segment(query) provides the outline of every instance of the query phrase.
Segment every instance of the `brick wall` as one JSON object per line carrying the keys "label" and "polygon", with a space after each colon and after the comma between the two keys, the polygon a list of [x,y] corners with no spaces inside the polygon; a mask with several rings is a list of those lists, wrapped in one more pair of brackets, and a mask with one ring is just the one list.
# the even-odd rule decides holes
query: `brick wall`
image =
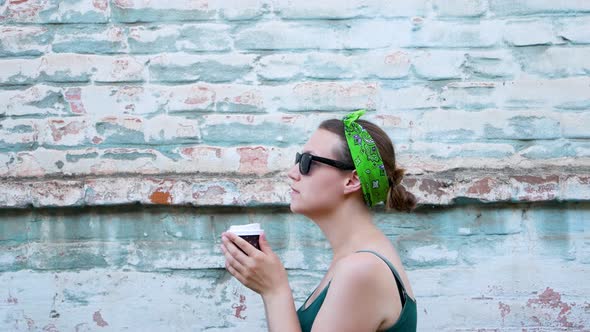
{"label": "brick wall", "polygon": [[158,330],[168,325],[177,330],[264,330],[264,314],[258,298],[226,276],[217,246],[219,232],[232,222],[262,221],[287,264],[299,303],[316,284],[329,257],[325,241],[311,223],[288,213],[286,170],[293,162],[293,156],[322,119],[340,117],[353,109],[368,108],[367,118],[382,126],[395,141],[399,162],[409,171],[404,184],[420,199],[421,207],[415,215],[388,215],[378,211],[376,220],[398,246],[410,273],[418,299],[421,330],[584,330],[590,328],[590,289],[582,284],[588,272],[590,195],[590,2],[535,0],[292,1],[280,0],[106,1],[0,0],[0,279],[6,291],[0,294],[0,330],[54,329],[65,330]]}

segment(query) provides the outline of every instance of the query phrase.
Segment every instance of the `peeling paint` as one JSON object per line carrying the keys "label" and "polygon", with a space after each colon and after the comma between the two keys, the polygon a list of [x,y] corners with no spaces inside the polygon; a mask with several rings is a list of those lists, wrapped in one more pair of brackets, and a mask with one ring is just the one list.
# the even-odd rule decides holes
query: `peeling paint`
{"label": "peeling paint", "polygon": [[402,118],[398,116],[388,115],[377,115],[376,118],[380,120],[380,125],[386,127],[395,127],[399,126],[402,122]]}
{"label": "peeling paint", "polygon": [[213,154],[215,155],[215,158],[222,158],[222,149],[215,147],[204,147],[198,146],[200,147],[189,147],[181,149],[181,155],[189,156],[195,159],[201,159],[205,158],[207,159],[211,159]]}
{"label": "peeling paint", "polygon": [[27,4],[28,0],[12,0],[8,2],[9,6],[8,17],[11,19],[23,19],[29,21],[33,20],[34,18],[38,16],[40,12],[44,9],[43,4],[36,1],[31,3]]}
{"label": "peeling paint", "polygon": [[199,190],[193,193],[192,196],[199,204],[202,199],[210,200],[215,203],[219,204],[223,204],[224,199],[223,198],[224,194],[226,194],[226,189],[219,185],[212,185],[203,190]]}
{"label": "peeling paint", "polygon": [[259,108],[263,107],[263,105],[264,101],[260,92],[261,91],[255,90],[249,90],[251,91],[247,91],[240,95],[235,97],[234,98],[233,102],[237,104],[253,105]]}
{"label": "peeling paint", "polygon": [[104,11],[108,8],[108,0],[93,0],[93,6],[97,9]]}
{"label": "peeling paint", "polygon": [[408,63],[412,62],[407,52],[397,51],[392,53],[385,56],[384,61],[385,64],[393,64]]}
{"label": "peeling paint", "polygon": [[574,304],[570,304],[566,303],[561,300],[561,294],[555,291],[551,288],[547,287],[544,292],[539,295],[535,298],[529,299],[527,302],[527,307],[532,307],[537,306],[541,308],[551,309],[555,309],[559,310],[555,318],[558,323],[563,327],[568,328],[582,328],[585,326],[581,324],[575,324],[568,320],[569,314]]}
{"label": "peeling paint", "polygon": [[66,124],[64,120],[51,120],[49,123],[52,132],[52,136],[55,142],[61,141],[64,136],[69,135],[74,135],[80,133],[85,127],[85,122],[73,121]]}
{"label": "peeling paint", "polygon": [[45,325],[42,329],[42,331],[47,332],[59,332],[59,330],[55,325],[50,323],[50,324]]}
{"label": "peeling paint", "polygon": [[409,188],[414,187],[417,182],[417,179],[415,178],[409,178],[405,177],[402,181],[402,184],[408,187]]}
{"label": "peeling paint", "polygon": [[163,191],[159,188],[149,196],[151,202],[155,204],[171,204],[172,202],[172,196],[169,192]]}
{"label": "peeling paint", "polygon": [[68,88],[65,92],[64,97],[67,102],[69,102],[69,105],[72,112],[76,114],[82,114],[86,113],[86,111],[83,103],[82,100],[81,93],[82,95],[82,89],[80,88]]}
{"label": "peeling paint", "polygon": [[32,319],[26,316],[25,315],[25,319],[27,324],[27,328],[30,330],[34,330],[36,326],[35,321]]}
{"label": "peeling paint", "polygon": [[531,184],[539,184],[554,183],[559,181],[559,177],[556,175],[552,175],[544,177],[538,176],[532,176],[527,175],[523,176],[513,176],[513,178],[520,182]]}
{"label": "peeling paint", "polygon": [[511,310],[509,305],[502,303],[504,302],[499,302],[498,305],[502,319],[503,323],[507,314],[508,315],[509,314]]}
{"label": "peeling paint", "polygon": [[559,188],[559,175],[549,175],[547,176],[512,176],[512,179],[517,181],[516,185],[520,190],[519,199],[528,201],[545,200],[553,199],[557,196]]}
{"label": "peeling paint", "polygon": [[93,317],[93,321],[96,322],[97,325],[101,327],[107,326],[109,325],[103,318],[100,311],[101,310],[94,312]]}
{"label": "peeling paint", "polygon": [[492,191],[491,184],[493,184],[493,180],[491,178],[487,177],[482,179],[475,182],[467,191],[469,194],[473,194],[484,195],[489,193]]}
{"label": "peeling paint", "polygon": [[239,294],[239,303],[236,303],[232,304],[232,309],[235,309],[234,317],[244,320],[248,317],[246,316],[242,316],[242,313],[248,308],[245,304],[246,298],[243,294]]}
{"label": "peeling paint", "polygon": [[10,292],[9,293],[8,297],[6,301],[9,304],[18,304],[18,299],[12,296]]}
{"label": "peeling paint", "polygon": [[439,189],[443,187],[443,184],[435,180],[427,179],[423,179],[420,184],[419,189],[427,193],[437,195],[435,196],[440,197],[446,193],[444,192],[446,191]]}
{"label": "peeling paint", "polygon": [[259,147],[250,147],[238,148],[237,151],[240,156],[240,163],[239,172],[248,173],[264,174],[268,172],[268,150],[260,145]]}
{"label": "peeling paint", "polygon": [[216,98],[216,92],[209,87],[201,86],[195,86],[191,88],[189,96],[184,100],[184,103],[190,105],[206,105],[215,102]]}

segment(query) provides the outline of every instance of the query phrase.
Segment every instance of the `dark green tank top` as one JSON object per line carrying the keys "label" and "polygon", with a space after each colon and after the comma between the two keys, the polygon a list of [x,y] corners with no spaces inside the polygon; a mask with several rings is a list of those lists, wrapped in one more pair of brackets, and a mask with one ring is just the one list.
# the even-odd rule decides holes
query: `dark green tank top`
{"label": "dark green tank top", "polygon": [[[361,252],[369,252],[374,254],[383,260],[389,267],[393,274],[399,291],[402,304],[402,309],[399,317],[395,324],[390,328],[385,331],[389,332],[397,332],[408,331],[415,332],[417,327],[417,308],[415,300],[408,296],[405,288],[399,275],[392,264],[383,256],[375,252],[366,250],[360,251]],[[314,321],[323,303],[330,285],[330,281],[327,286],[323,289],[316,299],[306,308],[303,308],[311,296],[311,294],[297,311],[298,316],[302,332],[310,332]]]}

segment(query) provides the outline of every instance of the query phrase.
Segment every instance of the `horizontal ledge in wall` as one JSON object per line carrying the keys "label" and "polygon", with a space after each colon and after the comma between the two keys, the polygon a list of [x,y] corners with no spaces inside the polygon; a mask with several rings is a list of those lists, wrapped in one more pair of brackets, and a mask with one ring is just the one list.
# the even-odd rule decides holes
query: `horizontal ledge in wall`
{"label": "horizontal ledge in wall", "polygon": [[[122,174],[105,177],[28,179],[16,178],[0,178],[0,208],[57,207],[99,206],[134,204],[153,205],[189,205],[203,207],[221,207],[287,206],[290,201],[290,183],[282,173],[267,177],[242,176],[230,174],[218,175],[187,174],[177,175],[165,174],[146,175]],[[467,169],[407,176],[402,183],[407,190],[416,196],[420,205],[452,205],[466,203],[568,201],[590,201],[590,170],[586,168],[569,169],[553,168],[536,170],[526,169]]]}

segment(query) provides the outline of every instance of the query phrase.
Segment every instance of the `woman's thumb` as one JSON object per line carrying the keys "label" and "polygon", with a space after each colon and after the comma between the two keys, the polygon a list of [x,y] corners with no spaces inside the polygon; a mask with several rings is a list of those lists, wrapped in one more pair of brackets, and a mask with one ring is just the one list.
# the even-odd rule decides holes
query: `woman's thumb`
{"label": "woman's thumb", "polygon": [[259,239],[259,243],[261,251],[265,253],[271,253],[272,251],[272,250],[266,238],[266,234],[263,232],[260,237]]}

